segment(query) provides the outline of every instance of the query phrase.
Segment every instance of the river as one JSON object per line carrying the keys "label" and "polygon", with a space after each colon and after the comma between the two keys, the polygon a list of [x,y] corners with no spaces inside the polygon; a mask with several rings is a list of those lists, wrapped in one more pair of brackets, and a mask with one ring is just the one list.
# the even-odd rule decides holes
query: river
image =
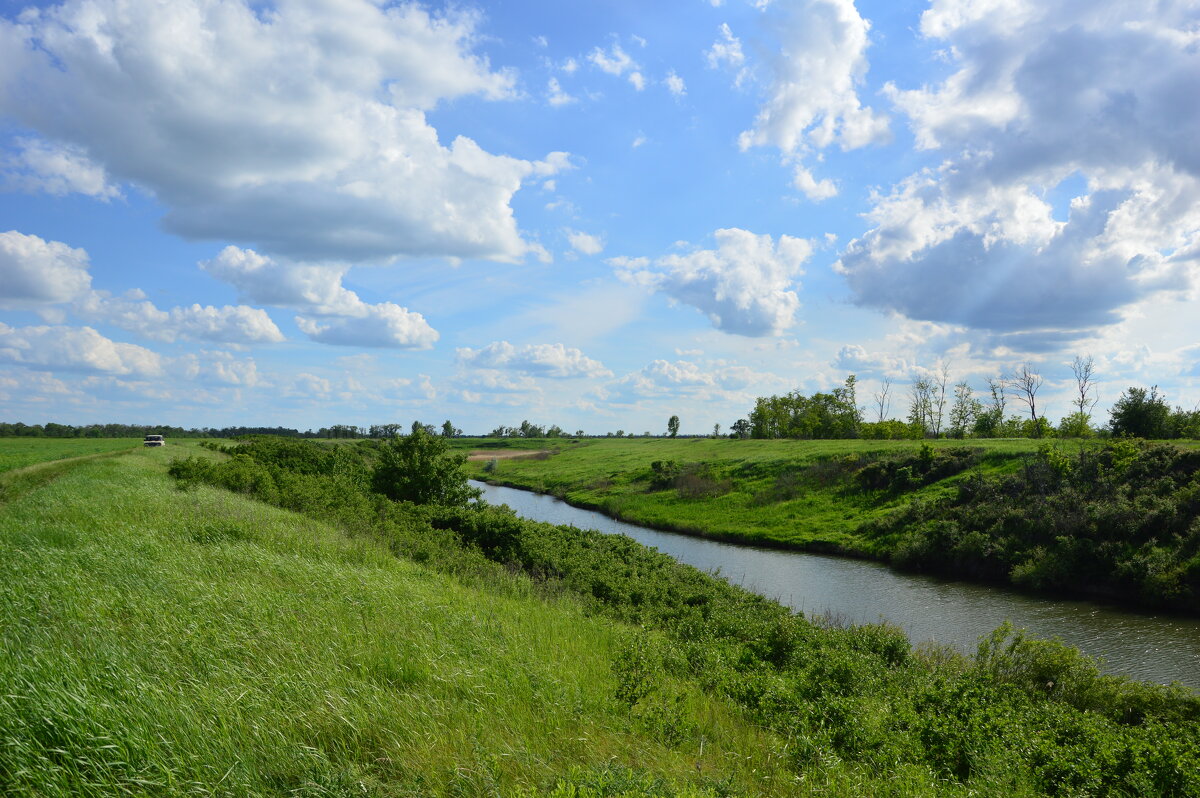
{"label": "river", "polygon": [[1103,661],[1104,670],[1148,681],[1181,683],[1200,688],[1200,619],[1129,611],[1093,602],[1036,597],[994,587],[897,572],[877,562],[725,543],[681,534],[657,531],[612,519],[597,512],[573,507],[553,497],[473,481],[491,504],[507,504],[523,518],[625,535],[700,569],[716,573],[734,583],[777,600],[809,616],[827,614],[856,624],[885,620],[904,629],[912,642],[934,640],[973,654],[978,640],[1006,620],[1040,638],[1057,638]]}

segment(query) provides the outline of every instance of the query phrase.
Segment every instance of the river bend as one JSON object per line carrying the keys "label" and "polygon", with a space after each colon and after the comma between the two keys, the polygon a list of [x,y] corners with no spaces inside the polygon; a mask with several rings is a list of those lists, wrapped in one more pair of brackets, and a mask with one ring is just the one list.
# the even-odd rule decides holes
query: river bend
{"label": "river bend", "polygon": [[1200,688],[1200,619],[1130,611],[1093,602],[1037,597],[999,588],[897,572],[877,562],[719,542],[676,533],[658,531],[609,518],[597,512],[574,507],[554,497],[472,481],[490,504],[507,504],[524,518],[626,535],[700,569],[711,572],[811,616],[825,614],[854,623],[888,621],[904,629],[913,643],[932,639],[972,654],[979,639],[1006,620],[1040,638],[1057,638],[1103,660],[1105,671],[1163,683],[1175,681]]}

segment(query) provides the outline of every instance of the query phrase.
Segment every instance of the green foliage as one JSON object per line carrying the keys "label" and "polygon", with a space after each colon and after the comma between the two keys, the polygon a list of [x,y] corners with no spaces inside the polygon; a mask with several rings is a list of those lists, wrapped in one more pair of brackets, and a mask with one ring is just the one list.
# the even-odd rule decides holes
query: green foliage
{"label": "green foliage", "polygon": [[830,393],[815,393],[809,398],[796,391],[785,395],[758,398],[749,417],[752,438],[836,439],[857,437],[861,415],[856,403],[856,377],[850,374],[843,386]]}
{"label": "green foliage", "polygon": [[377,492],[395,501],[408,501],[418,504],[462,505],[479,496],[479,491],[470,487],[461,468],[466,459],[465,455],[451,453],[445,439],[420,428],[415,428],[411,434],[389,440],[380,447],[377,463],[371,472],[371,486]]}
{"label": "green foliage", "polygon": [[1133,437],[1149,439],[1162,439],[1171,435],[1170,421],[1171,411],[1165,400],[1154,385],[1148,392],[1145,388],[1131,387],[1124,391],[1110,410],[1110,428],[1114,437]]}
{"label": "green foliage", "polygon": [[673,415],[668,419],[667,430],[668,437],[673,438],[677,437],[680,427],[680,420],[677,415]]}
{"label": "green foliage", "polygon": [[1166,445],[1119,438],[1100,447],[1069,449],[1045,443],[1013,474],[988,478],[976,473],[959,482],[956,493],[945,501],[914,503],[903,512],[863,528],[869,534],[899,539],[891,557],[895,563],[906,567],[1008,582],[1031,588],[1118,596],[1135,603],[1200,611],[1200,453]]}
{"label": "green foliage", "polygon": [[[740,705],[750,720],[790,741],[786,761],[798,780],[841,784],[838,792],[875,795],[893,780],[918,777],[920,783],[989,794],[1190,794],[1200,778],[1200,701],[1194,693],[1099,675],[1095,663],[1059,643],[1031,640],[1004,627],[983,642],[975,661],[911,651],[900,629],[874,625],[844,628],[816,625],[774,603],[679,563],[626,537],[523,521],[505,508],[393,504],[369,495],[354,497],[317,484],[326,477],[313,475],[304,491],[317,498],[309,506],[394,543],[404,518],[409,540],[428,537],[441,541],[427,565],[478,579],[499,567],[527,575],[544,596],[572,596],[589,613],[641,627],[626,635],[611,660],[613,704],[627,713],[631,728],[667,747],[688,747],[704,734],[689,706],[694,699],[686,684]],[[1048,448],[1026,465],[1044,480],[1070,480],[1080,472],[1143,474],[1148,467],[1142,454],[1131,460],[1121,453],[1056,470],[1057,454]],[[552,795],[669,794],[674,787],[632,774],[589,781],[576,775],[555,784]],[[958,465],[975,454],[949,455],[927,444],[900,466],[915,474]],[[962,484],[966,495],[995,489],[988,480],[967,478]],[[299,485],[276,479],[277,501],[286,502]],[[832,774],[876,774],[851,785]],[[340,494],[342,507],[325,503]]]}

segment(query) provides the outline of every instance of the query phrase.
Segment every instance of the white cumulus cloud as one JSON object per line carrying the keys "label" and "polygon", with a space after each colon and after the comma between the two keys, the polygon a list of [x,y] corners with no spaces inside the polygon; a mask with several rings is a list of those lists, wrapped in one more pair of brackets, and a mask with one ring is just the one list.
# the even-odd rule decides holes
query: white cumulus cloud
{"label": "white cumulus cloud", "polygon": [[32,193],[43,192],[56,197],[74,193],[106,200],[121,196],[119,189],[110,182],[103,168],[91,161],[83,150],[75,146],[58,144],[30,138],[19,138],[14,142],[18,151],[9,158],[3,168],[4,179],[13,187]]}
{"label": "white cumulus cloud", "polygon": [[113,375],[155,376],[163,372],[164,360],[160,355],[137,345],[114,342],[90,327],[44,326],[12,327],[0,322],[0,361],[25,366]]}
{"label": "white cumulus cloud", "polygon": [[0,307],[30,307],[69,301],[90,290],[91,278],[88,269],[89,260],[86,252],[56,241],[47,241],[37,236],[23,234],[14,230],[0,233]]}
{"label": "white cumulus cloud", "polygon": [[365,305],[363,314],[354,316],[312,318],[298,315],[295,320],[298,327],[313,341],[334,345],[407,349],[430,349],[439,338],[439,333],[430,326],[422,315],[390,302],[371,305]]}
{"label": "white cumulus cloud", "polygon": [[678,302],[692,306],[703,312],[717,329],[746,336],[778,335],[793,325],[799,305],[795,280],[803,273],[801,267],[814,250],[810,241],[783,235],[775,242],[770,235],[758,235],[742,229],[732,228],[715,231],[716,248],[659,258],[653,265],[645,258],[614,258],[607,261],[628,281],[665,294]]}
{"label": "white cumulus cloud", "polygon": [[128,292],[125,296],[114,297],[106,292],[94,291],[76,303],[73,309],[76,314],[87,321],[110,324],[150,339],[171,342],[181,338],[234,344],[273,343],[284,341],[284,336],[264,310],[243,305],[218,307],[195,304],[187,307],[176,307],[166,311],[159,309],[139,291]]}
{"label": "white cumulus cloud", "polygon": [[604,243],[602,237],[578,231],[568,230],[567,233],[568,241],[573,249],[585,255],[595,255],[600,253],[604,248]]}
{"label": "white cumulus cloud", "polygon": [[67,153],[64,167],[38,167],[42,176],[81,183],[82,154],[109,179],[144,186],[168,209],[163,225],[184,237],[245,241],[267,252],[308,260],[359,260],[409,256],[482,257],[515,261],[527,252],[509,202],[526,178],[548,176],[566,164],[561,153],[530,161],[489,153],[465,135],[443,144],[425,114],[441,102],[470,95],[496,100],[514,96],[514,75],[496,70],[474,50],[480,18],[469,11],[430,12],[417,3],[384,4],[362,0],[297,0],[266,9],[242,0],[70,0],[0,23],[0,112],[40,138],[24,151]]}
{"label": "white cumulus cloud", "polygon": [[618,77],[625,76],[637,91],[642,91],[645,86],[645,79],[638,64],[615,42],[607,52],[597,46],[588,56],[588,60],[595,66],[604,72]]}
{"label": "white cumulus cloud", "polygon": [[[813,200],[825,199],[838,193],[833,181],[815,178],[803,160],[813,153],[835,145],[849,151],[889,139],[889,118],[860,102],[858,91],[868,69],[869,23],[860,16],[852,0],[800,0],[774,12],[768,11],[768,24],[779,54],[770,60],[771,82],[766,103],[761,107],[752,129],[743,132],[738,142],[743,149],[758,146],[775,146],[794,169],[794,186]],[[709,52],[709,63],[741,64],[741,47],[726,28],[722,30],[725,40],[717,42]]]}
{"label": "white cumulus cloud", "polygon": [[1028,349],[1054,348],[1122,318],[1123,310],[1159,291],[1187,291],[1197,285],[1197,264],[1191,255],[1200,241],[1200,93],[1200,43],[1194,3],[1107,0],[1083,5],[937,0],[922,18],[922,33],[948,48],[955,69],[941,84],[909,90],[889,86],[889,96],[908,117],[919,144],[944,156],[941,166],[916,173],[876,198],[868,217],[873,227],[847,247],[838,265],[861,304],[897,311],[911,318],[956,324],[1003,334],[1007,346]]}
{"label": "white cumulus cloud", "polygon": [[611,372],[600,362],[586,356],[581,350],[560,344],[533,344],[517,347],[506,341],[496,341],[478,350],[463,348],[456,350],[459,363],[481,369],[501,369],[514,371],[529,375],[560,378],[579,377],[600,377],[611,376]]}

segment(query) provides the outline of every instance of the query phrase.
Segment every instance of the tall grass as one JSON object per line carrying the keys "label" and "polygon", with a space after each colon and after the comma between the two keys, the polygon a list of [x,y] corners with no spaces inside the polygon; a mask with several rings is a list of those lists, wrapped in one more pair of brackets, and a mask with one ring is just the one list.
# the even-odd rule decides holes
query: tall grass
{"label": "tall grass", "polygon": [[508,795],[595,783],[682,785],[697,794],[720,781],[752,795],[792,793],[777,757],[783,743],[745,723],[727,703],[680,684],[681,701],[704,746],[666,744],[615,698],[618,682],[611,665],[632,632],[587,617],[570,601],[547,602],[533,597],[526,579],[514,575],[506,590],[483,593],[397,558],[377,543],[227,492],[205,487],[179,492],[162,473],[168,452],[151,450],[82,465],[0,508],[0,793],[48,795],[176,794],[225,795]]}

